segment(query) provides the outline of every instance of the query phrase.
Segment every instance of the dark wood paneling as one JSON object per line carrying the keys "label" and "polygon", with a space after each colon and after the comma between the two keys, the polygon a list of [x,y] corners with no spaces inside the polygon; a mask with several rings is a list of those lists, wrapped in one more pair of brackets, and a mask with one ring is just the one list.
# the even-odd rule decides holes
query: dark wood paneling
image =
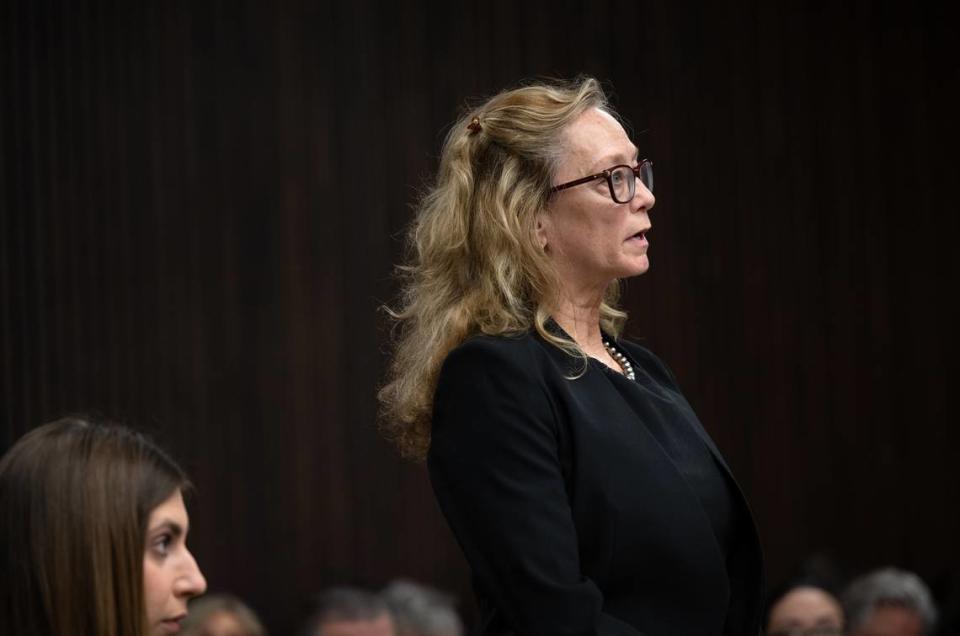
{"label": "dark wood paneling", "polygon": [[434,504],[423,467],[401,463],[376,433],[374,393],[384,362],[384,323],[376,308],[396,292],[390,277],[411,205],[433,169],[444,130],[462,104],[531,76],[592,73],[611,84],[617,105],[658,167],[651,273],[627,285],[630,331],[665,357],[737,473],[758,517],[774,581],[810,550],[828,551],[849,569],[894,562],[934,580],[958,565],[960,483],[954,473],[960,442],[950,396],[957,358],[954,243],[958,234],[955,164],[958,71],[953,10],[866,3],[546,3],[451,4],[439,10],[375,3],[74,3],[51,0],[0,5],[0,449],[34,425],[69,411],[96,410],[153,430],[187,465],[197,485],[192,542],[213,590],[230,590],[250,600],[279,634],[289,632],[309,592],[346,580],[378,584],[401,574],[470,595],[465,565]]}

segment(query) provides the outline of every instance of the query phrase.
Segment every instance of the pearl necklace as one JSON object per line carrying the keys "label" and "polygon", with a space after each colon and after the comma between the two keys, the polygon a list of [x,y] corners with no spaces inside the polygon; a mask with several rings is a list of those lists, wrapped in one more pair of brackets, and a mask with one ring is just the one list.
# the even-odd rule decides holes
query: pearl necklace
{"label": "pearl necklace", "polygon": [[630,380],[635,380],[635,373],[630,362],[625,355],[616,349],[607,341],[603,340],[603,345],[609,354],[618,364],[621,368],[625,377]]}

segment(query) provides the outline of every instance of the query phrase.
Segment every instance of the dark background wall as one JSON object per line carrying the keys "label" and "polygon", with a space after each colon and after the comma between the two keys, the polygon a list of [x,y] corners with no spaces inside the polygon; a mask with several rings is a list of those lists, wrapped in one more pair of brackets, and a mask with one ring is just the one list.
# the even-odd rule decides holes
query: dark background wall
{"label": "dark background wall", "polygon": [[404,3],[117,2],[96,3],[44,1],[0,3],[0,451],[30,427],[72,411],[96,411],[151,430],[186,464],[196,484],[191,542],[213,590],[230,590],[249,600],[279,634],[289,632],[310,592],[345,580],[378,585],[399,574],[458,592],[470,614],[468,571],[435,505],[423,467],[402,463],[376,432],[374,395],[385,361],[385,323],[377,308],[396,293],[390,270],[399,259],[411,204],[433,170],[443,133],[467,99],[490,94],[523,78],[589,73],[607,82],[644,155],[657,161],[657,190],[650,272],[627,285],[628,332],[666,359],[734,469],[753,506],[765,545],[769,581],[778,581],[806,554],[822,550],[850,572],[893,562],[940,583],[960,564],[960,481],[955,386],[958,211],[956,180],[958,69],[954,10],[875,2],[798,3],[490,2],[434,8]]}

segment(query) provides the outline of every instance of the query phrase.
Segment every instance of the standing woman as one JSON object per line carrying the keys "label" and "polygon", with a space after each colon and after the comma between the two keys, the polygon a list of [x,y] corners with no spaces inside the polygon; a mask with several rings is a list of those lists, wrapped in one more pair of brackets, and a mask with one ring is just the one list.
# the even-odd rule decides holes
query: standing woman
{"label": "standing woman", "polygon": [[484,635],[738,636],[758,634],[761,593],[761,556],[754,524],[738,486],[665,365],[647,349],[619,338],[626,316],[617,306],[619,280],[647,272],[651,210],[654,206],[652,165],[631,142],[595,79],[531,85],[501,93],[465,115],[446,136],[436,182],[422,200],[409,235],[409,257],[400,307],[395,313],[398,335],[388,382],[380,392],[385,429],[406,456],[426,458],[436,498],[472,568]]}
{"label": "standing woman", "polygon": [[104,425],[69,417],[40,427],[24,435],[0,460],[0,634],[42,636],[158,636],[179,632],[189,598],[203,593],[206,583],[185,543],[189,524],[181,492],[190,485],[182,470],[166,454],[142,436],[120,426]]}

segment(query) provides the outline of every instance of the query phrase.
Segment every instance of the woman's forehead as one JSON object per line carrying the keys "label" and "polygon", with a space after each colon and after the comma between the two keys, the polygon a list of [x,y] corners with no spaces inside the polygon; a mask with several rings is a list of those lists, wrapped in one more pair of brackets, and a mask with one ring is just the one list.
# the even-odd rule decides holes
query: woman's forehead
{"label": "woman's forehead", "polygon": [[585,112],[567,128],[567,155],[565,163],[583,173],[599,171],[618,163],[632,163],[637,157],[637,148],[630,140],[621,124],[610,113],[594,108]]}
{"label": "woman's forehead", "polygon": [[175,524],[184,529],[188,526],[188,517],[181,490],[177,489],[169,497],[150,512],[150,517],[148,521],[148,526],[152,528],[166,523]]}

